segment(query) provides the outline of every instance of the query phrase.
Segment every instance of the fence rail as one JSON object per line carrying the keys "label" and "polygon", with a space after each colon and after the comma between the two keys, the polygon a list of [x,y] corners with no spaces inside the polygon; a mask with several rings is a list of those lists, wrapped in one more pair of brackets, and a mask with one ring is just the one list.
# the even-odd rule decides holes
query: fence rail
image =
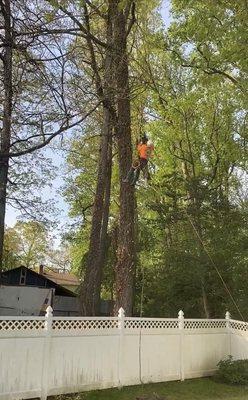
{"label": "fence rail", "polygon": [[239,359],[248,357],[248,323],[231,319],[229,313],[222,319],[186,319],[181,310],[176,318],[141,318],[125,317],[124,309],[120,309],[118,317],[53,317],[52,310],[49,306],[45,317],[0,317],[0,400],[23,399],[38,397],[44,400],[50,395],[142,383],[199,377],[213,374],[219,361],[230,354]]}

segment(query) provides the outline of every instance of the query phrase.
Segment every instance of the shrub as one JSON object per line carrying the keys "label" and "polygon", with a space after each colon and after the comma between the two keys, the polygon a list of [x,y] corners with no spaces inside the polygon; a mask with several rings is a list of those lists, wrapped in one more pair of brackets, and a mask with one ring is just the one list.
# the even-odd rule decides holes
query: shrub
{"label": "shrub", "polygon": [[238,360],[233,360],[232,356],[229,356],[229,358],[225,360],[220,361],[218,364],[218,370],[216,374],[216,377],[219,381],[227,383],[242,385],[248,385],[248,359]]}

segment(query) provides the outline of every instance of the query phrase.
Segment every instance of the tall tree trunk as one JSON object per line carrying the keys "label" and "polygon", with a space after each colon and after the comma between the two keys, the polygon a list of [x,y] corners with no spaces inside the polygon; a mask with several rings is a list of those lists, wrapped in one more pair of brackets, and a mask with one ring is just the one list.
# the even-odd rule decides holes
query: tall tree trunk
{"label": "tall tree trunk", "polygon": [[[112,102],[112,52],[111,48],[112,42],[112,26],[111,9],[109,9],[107,25],[107,41],[109,47],[106,53],[104,68],[105,68],[104,76],[103,91],[105,101],[103,103],[103,120],[101,142],[101,147],[98,170],[97,183],[91,227],[90,242],[85,275],[81,292],[81,307],[83,315],[99,315],[101,283],[102,279],[102,272],[105,260],[105,255],[107,236],[110,200],[111,184],[112,160],[112,136],[113,126],[112,115],[109,106]],[[99,82],[96,82],[97,88],[99,94]]]}
{"label": "tall tree trunk", "polygon": [[10,146],[11,132],[12,97],[12,34],[11,21],[10,0],[5,0],[4,4],[1,0],[1,13],[3,14],[4,22],[4,30],[5,34],[4,38],[5,48],[2,59],[3,65],[3,79],[4,93],[3,116],[3,122],[1,134],[0,153],[0,284],[1,282],[1,274],[3,266],[3,255],[4,233],[5,222],[6,202],[6,196],[8,175],[9,163],[9,159],[8,155]]}
{"label": "tall tree trunk", "polygon": [[135,213],[134,188],[127,183],[123,182],[131,165],[132,161],[131,126],[129,78],[127,48],[127,18],[119,0],[112,0],[115,7],[115,11],[113,21],[113,26],[115,50],[115,78],[116,100],[118,118],[117,127],[118,152],[119,164],[120,192],[120,206],[119,227],[117,257],[117,262],[115,267],[116,277],[116,291],[115,314],[120,307],[123,307],[127,315],[132,315],[135,267],[135,229],[134,225]]}
{"label": "tall tree trunk", "polygon": [[107,114],[104,120],[104,129],[105,135],[102,136],[102,144],[100,158],[96,192],[93,211],[91,230],[89,251],[88,256],[85,275],[83,283],[81,297],[82,311],[83,315],[99,315],[100,298],[102,271],[105,258],[105,246],[107,238],[107,232],[109,213],[111,179],[112,159],[110,156],[112,148],[108,138],[112,133],[110,122],[107,122],[109,115],[108,109],[103,111]]}
{"label": "tall tree trunk", "polygon": [[[104,201],[103,214],[101,231],[100,250],[99,266],[101,278],[102,278],[102,272],[101,263],[103,267],[104,265],[106,260],[107,252],[107,236],[108,232],[109,212],[110,207],[111,189],[112,167],[112,132],[110,132],[109,139],[108,147],[107,162],[106,173],[105,192]],[[100,296],[99,299],[100,301]],[[100,280],[101,283],[101,279]]]}

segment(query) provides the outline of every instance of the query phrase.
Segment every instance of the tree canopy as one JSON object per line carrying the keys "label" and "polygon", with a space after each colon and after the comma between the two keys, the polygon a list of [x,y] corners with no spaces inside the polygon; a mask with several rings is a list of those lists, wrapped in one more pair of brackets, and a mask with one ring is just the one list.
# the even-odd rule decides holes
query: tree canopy
{"label": "tree canopy", "polygon": [[[50,181],[39,150],[63,135],[61,147],[68,150],[63,196],[70,207],[71,225],[64,234],[73,269],[82,278],[81,301],[83,314],[98,315],[100,298],[115,300],[114,313],[122,305],[129,315],[174,316],[180,308],[190,317],[218,317],[228,309],[237,318],[247,318],[246,262],[248,257],[247,234],[247,24],[248,11],[244,0],[212,2],[172,0],[170,4],[170,23],[167,29],[162,18],[160,1],[110,0],[106,2],[92,1],[50,0],[31,3],[6,1],[0,1],[5,29],[2,37],[1,80],[3,98],[0,160],[5,169],[2,179],[2,217],[7,197],[11,198],[12,184],[21,171],[14,160],[37,159],[45,168],[38,174],[41,181]],[[136,143],[145,132],[155,146],[154,157],[148,162],[151,179],[147,185],[142,176],[135,188],[126,182],[126,176],[136,156]],[[11,249],[5,269],[19,260],[15,255],[19,239],[8,228],[5,233],[5,245]],[[16,179],[15,196],[30,185],[37,168],[33,164],[28,172],[23,170],[22,181]],[[22,231],[21,236],[27,247],[28,239]],[[11,43],[9,54],[5,45],[9,39]],[[7,64],[11,66],[12,76],[8,75]]]}

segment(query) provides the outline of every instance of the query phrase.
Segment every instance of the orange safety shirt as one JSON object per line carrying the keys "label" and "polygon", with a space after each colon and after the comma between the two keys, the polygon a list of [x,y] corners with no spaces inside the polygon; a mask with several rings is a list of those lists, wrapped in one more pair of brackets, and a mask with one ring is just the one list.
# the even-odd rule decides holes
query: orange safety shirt
{"label": "orange safety shirt", "polygon": [[140,158],[147,159],[148,159],[149,150],[149,146],[146,144],[138,144],[137,148],[138,152]]}

